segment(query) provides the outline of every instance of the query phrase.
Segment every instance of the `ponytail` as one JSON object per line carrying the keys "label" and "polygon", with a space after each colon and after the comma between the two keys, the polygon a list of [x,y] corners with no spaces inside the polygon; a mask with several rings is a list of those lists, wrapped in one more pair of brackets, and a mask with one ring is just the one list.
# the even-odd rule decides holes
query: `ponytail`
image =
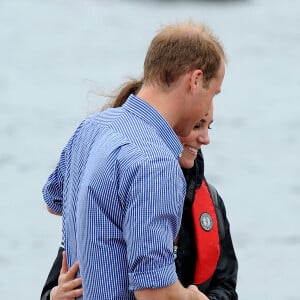
{"label": "ponytail", "polygon": [[141,80],[132,79],[120,86],[119,92],[112,102],[111,103],[111,107],[115,108],[123,105],[131,93],[132,94],[137,94],[143,83],[143,82],[142,78]]}

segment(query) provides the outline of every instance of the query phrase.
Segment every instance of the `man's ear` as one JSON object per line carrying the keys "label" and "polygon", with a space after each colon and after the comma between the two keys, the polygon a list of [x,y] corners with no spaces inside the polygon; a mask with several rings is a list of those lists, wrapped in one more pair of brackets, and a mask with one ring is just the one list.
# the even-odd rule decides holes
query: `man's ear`
{"label": "man's ear", "polygon": [[191,71],[190,82],[191,89],[192,91],[198,88],[203,86],[203,74],[202,70],[198,69]]}

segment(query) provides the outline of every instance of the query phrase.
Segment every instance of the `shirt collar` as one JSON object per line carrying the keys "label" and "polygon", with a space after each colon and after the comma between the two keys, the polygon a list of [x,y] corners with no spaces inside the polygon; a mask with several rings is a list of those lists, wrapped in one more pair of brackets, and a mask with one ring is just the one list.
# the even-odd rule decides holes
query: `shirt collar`
{"label": "shirt collar", "polygon": [[168,122],[164,119],[162,115],[149,104],[145,101],[132,94],[131,94],[126,101],[123,106],[123,108],[129,111],[137,116],[142,119],[149,124],[155,129],[157,133],[162,139],[178,160],[183,150],[183,148],[178,137]]}

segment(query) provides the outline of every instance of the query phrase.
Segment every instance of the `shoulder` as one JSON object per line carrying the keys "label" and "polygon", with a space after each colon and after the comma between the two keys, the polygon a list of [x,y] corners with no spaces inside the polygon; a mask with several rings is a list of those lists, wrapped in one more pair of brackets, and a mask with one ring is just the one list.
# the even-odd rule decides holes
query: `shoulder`
{"label": "shoulder", "polygon": [[226,210],[225,205],[223,200],[219,194],[216,188],[212,185],[208,183],[207,184],[209,189],[215,208],[218,220],[218,224],[220,236],[222,238],[224,238],[226,229],[228,226],[228,222],[226,214]]}
{"label": "shoulder", "polygon": [[216,188],[211,184],[207,182],[207,185],[213,201],[215,206],[219,206],[220,204],[220,197]]}

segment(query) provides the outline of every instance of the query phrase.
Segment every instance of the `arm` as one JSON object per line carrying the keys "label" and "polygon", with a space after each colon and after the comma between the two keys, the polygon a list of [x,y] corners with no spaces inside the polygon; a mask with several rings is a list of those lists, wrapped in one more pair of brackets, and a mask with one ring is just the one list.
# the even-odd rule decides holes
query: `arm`
{"label": "arm", "polygon": [[[129,187],[122,189],[122,191],[128,191],[128,194],[123,195],[124,203],[126,207],[126,214],[124,224],[124,235],[127,243],[129,267],[129,277],[130,287],[134,290],[134,294],[137,300],[150,300],[155,299],[160,300],[209,300],[206,296],[198,290],[196,286],[191,286],[185,289],[177,278],[174,261],[173,245],[173,241],[177,234],[181,219],[182,199],[184,195],[185,187],[183,178],[177,162],[168,165],[166,175],[162,170],[162,165],[155,160],[151,161],[151,173],[145,165],[139,164],[139,168],[132,172]],[[143,190],[139,189],[142,185]]]}
{"label": "arm", "polygon": [[159,299],[168,300],[208,300],[208,298],[202,293],[197,289],[197,287],[192,285],[187,288],[185,288],[181,285],[179,281],[176,281],[175,283],[169,286],[163,288],[151,289],[144,289],[139,291],[135,291],[135,296],[137,300],[149,300],[154,299],[161,300]]}
{"label": "arm", "polygon": [[[168,161],[168,167],[163,168],[159,160],[153,159],[151,162],[151,169],[149,172],[149,160],[136,164],[131,168],[127,168],[127,178],[132,178],[131,180],[121,181],[120,188],[122,192],[121,196],[125,209],[124,227],[123,231],[127,247],[127,255],[129,270],[129,289],[134,290],[141,299],[146,299],[149,293],[155,293],[165,291],[165,287],[172,286],[177,279],[174,260],[173,245],[173,241],[177,234],[181,218],[181,200],[183,197],[185,188],[178,165],[173,164]],[[164,170],[170,170],[167,175]],[[146,298],[142,297],[146,292]]]}
{"label": "arm", "polygon": [[55,169],[48,179],[42,190],[44,200],[47,206],[48,211],[53,214],[57,215],[61,215],[62,211],[63,188],[64,182],[64,171],[62,166],[64,165],[64,152],[63,152],[59,161]]}
{"label": "arm", "polygon": [[219,210],[218,219],[220,223],[220,241],[221,251],[220,256],[215,273],[214,274],[210,283],[207,293],[208,298],[214,300],[234,300],[238,299],[236,288],[238,266],[238,262],[235,253],[232,241],[229,222],[226,215],[226,210],[222,199],[218,194],[218,202]]}
{"label": "arm", "polygon": [[43,198],[47,206],[48,211],[52,214],[58,215],[62,215],[62,206],[63,198],[64,182],[66,173],[66,169],[67,153],[68,152],[72,142],[71,138],[68,143],[61,153],[60,158],[53,172],[51,173],[42,189]]}
{"label": "arm", "polygon": [[62,215],[62,207],[65,179],[68,172],[66,167],[69,165],[70,155],[72,148],[72,144],[84,122],[84,120],[77,128],[76,130],[61,153],[59,160],[54,171],[50,175],[42,190],[43,198],[47,206],[48,211],[53,214],[58,215]]}

